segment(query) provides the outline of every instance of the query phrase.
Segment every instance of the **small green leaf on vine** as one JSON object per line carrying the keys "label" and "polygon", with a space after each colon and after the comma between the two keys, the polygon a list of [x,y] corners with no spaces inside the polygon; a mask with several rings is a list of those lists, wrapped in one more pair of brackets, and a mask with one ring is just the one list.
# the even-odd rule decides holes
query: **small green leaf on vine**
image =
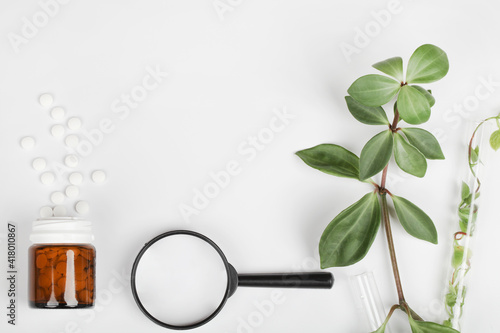
{"label": "small green leaf on vine", "polygon": [[492,148],[496,151],[499,149],[500,149],[500,129],[493,132],[490,137],[490,144]]}
{"label": "small green leaf on vine", "polygon": [[462,201],[466,201],[471,195],[469,186],[463,181],[462,180],[461,195]]}

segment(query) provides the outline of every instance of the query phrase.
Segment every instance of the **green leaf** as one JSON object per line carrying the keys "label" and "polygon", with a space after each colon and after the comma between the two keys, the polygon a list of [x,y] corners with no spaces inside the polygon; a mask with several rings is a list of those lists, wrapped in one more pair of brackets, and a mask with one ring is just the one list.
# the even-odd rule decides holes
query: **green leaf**
{"label": "green leaf", "polygon": [[433,222],[428,215],[415,205],[406,199],[393,195],[392,198],[397,216],[404,229],[411,235],[417,238],[436,244],[438,243],[437,232]]}
{"label": "green leaf", "polygon": [[403,132],[410,143],[416,148],[428,159],[443,159],[445,158],[442,151],[438,141],[431,133],[423,129],[417,128],[402,128],[402,132]]}
{"label": "green leaf", "polygon": [[392,132],[389,129],[376,135],[367,142],[362,150],[360,157],[360,181],[371,177],[384,169],[388,163],[392,154],[393,144]]}
{"label": "green leaf", "polygon": [[500,149],[500,130],[497,130],[493,132],[490,137],[490,144],[492,148],[496,151],[499,149]]}
{"label": "green leaf", "polygon": [[380,71],[393,77],[397,80],[401,82],[403,81],[403,62],[401,57],[393,57],[377,63],[373,65],[374,68],[380,70]]}
{"label": "green leaf", "polygon": [[456,269],[457,268],[462,264],[464,257],[464,250],[463,246],[454,246],[454,250],[452,258],[452,267]]}
{"label": "green leaf", "polygon": [[413,87],[419,91],[422,95],[424,95],[429,103],[430,107],[432,107],[435,103],[435,99],[432,94],[430,90],[427,90],[420,86],[416,85],[412,85],[412,87]]}
{"label": "green leaf", "polygon": [[367,194],[354,204],[344,210],[331,221],[324,231],[320,241],[319,248],[321,263],[321,268],[336,267],[352,265],[365,257],[374,240],[380,225],[381,215],[381,210],[377,194],[372,192]]}
{"label": "green leaf", "polygon": [[[459,208],[459,216],[460,220],[467,221],[469,220],[470,212],[470,207]],[[472,222],[474,223],[476,220],[477,219],[478,207],[479,206],[475,205],[474,206],[472,217]]]}
{"label": "green leaf", "polygon": [[397,100],[398,110],[400,114],[401,119],[405,121],[410,124],[420,124],[426,122],[430,117],[431,112],[429,103],[425,96],[412,86],[405,85],[401,89]]}
{"label": "green leaf", "polygon": [[471,160],[472,164],[476,164],[478,162],[479,156],[479,146],[476,146],[476,148],[471,149]]}
{"label": "green leaf", "polygon": [[345,98],[348,108],[350,112],[356,119],[362,123],[372,125],[388,125],[390,124],[386,114],[382,107],[371,107],[360,103],[350,96],[346,96]]}
{"label": "green leaf", "polygon": [[449,62],[446,53],[438,47],[430,44],[425,44],[416,49],[410,58],[407,69],[406,80],[409,83],[430,83],[439,80],[445,76],[449,69]]}
{"label": "green leaf", "polygon": [[359,158],[354,154],[348,150],[340,146],[332,144],[322,144],[311,148],[299,151],[296,154],[308,165],[325,173],[336,176],[350,178],[359,179]]}
{"label": "green leaf", "polygon": [[464,201],[471,196],[469,185],[462,181],[461,191],[461,195],[462,201]]}
{"label": "green leaf", "polygon": [[421,178],[425,175],[427,167],[427,163],[425,157],[416,148],[406,141],[401,134],[395,132],[394,139],[394,154],[397,165],[404,171],[408,173]]}
{"label": "green leaf", "polygon": [[413,333],[461,333],[456,330],[452,328],[437,324],[438,323],[421,321],[415,321],[410,315],[409,318],[409,322]]}
{"label": "green leaf", "polygon": [[446,294],[445,299],[446,305],[451,308],[456,304],[457,297],[457,293],[456,288],[452,285],[450,285],[448,294]]}
{"label": "green leaf", "polygon": [[355,100],[367,106],[380,106],[390,101],[398,92],[401,86],[399,82],[385,76],[374,74],[369,74],[359,78],[349,87],[348,92]]}

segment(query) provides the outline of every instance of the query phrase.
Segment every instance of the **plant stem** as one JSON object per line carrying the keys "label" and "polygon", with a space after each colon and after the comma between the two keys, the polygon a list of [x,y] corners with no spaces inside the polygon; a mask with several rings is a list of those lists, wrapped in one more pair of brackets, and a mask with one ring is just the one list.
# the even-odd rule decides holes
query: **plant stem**
{"label": "plant stem", "polygon": [[390,223],[387,200],[387,195],[383,190],[380,194],[382,205],[382,212],[383,222],[386,234],[391,260],[392,267],[398,295],[399,301],[400,304],[405,302],[398,266],[396,256],[395,250]]}
{"label": "plant stem", "polygon": [[[390,193],[386,188],[386,183],[388,168],[389,165],[386,165],[383,171],[381,179],[381,184],[379,188],[379,192],[381,199],[382,216],[388,245],[390,254],[392,267],[398,295],[400,305],[401,304],[406,304],[405,300],[398,267],[392,233],[389,214],[388,209],[387,198],[387,194]],[[394,132],[396,131],[399,120],[399,112],[396,107],[393,121],[389,128]]]}

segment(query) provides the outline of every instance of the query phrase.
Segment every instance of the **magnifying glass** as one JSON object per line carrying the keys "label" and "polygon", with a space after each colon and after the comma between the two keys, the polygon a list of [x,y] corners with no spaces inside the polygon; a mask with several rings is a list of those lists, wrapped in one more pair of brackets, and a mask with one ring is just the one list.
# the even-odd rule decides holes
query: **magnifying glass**
{"label": "magnifying glass", "polygon": [[155,323],[166,328],[181,330],[191,329],[204,325],[215,317],[222,309],[229,297],[233,295],[238,287],[306,288],[319,289],[331,289],[334,280],[332,274],[328,272],[297,273],[253,274],[239,274],[228,261],[220,248],[209,238],[199,233],[187,230],[176,230],[161,234],[146,243],[137,256],[132,267],[131,280],[132,293],[139,308],[147,317]]}

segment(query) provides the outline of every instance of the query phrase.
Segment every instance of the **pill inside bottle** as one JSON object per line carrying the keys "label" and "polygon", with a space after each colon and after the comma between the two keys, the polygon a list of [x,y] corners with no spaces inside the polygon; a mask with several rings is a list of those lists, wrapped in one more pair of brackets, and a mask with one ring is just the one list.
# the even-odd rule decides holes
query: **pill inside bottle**
{"label": "pill inside bottle", "polygon": [[[29,250],[29,305],[34,308],[87,308],[94,306],[95,296],[95,266],[96,250],[90,243],[93,238],[91,234],[89,221],[73,218],[59,218],[53,217],[38,220],[34,222],[33,231],[30,237],[34,244]],[[65,233],[56,233],[55,230],[66,230]],[[67,232],[69,228],[73,233]]]}

